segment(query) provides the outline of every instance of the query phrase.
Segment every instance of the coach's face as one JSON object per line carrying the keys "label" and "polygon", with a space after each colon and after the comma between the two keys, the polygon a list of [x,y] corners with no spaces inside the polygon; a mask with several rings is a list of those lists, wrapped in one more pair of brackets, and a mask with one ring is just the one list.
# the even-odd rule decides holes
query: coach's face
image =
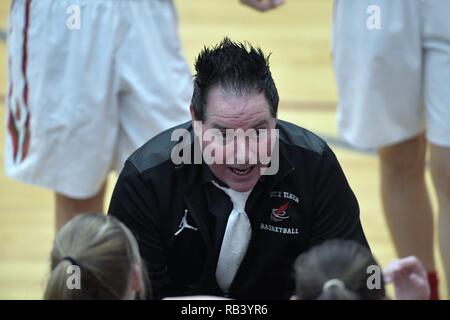
{"label": "coach's face", "polygon": [[[214,175],[231,188],[237,191],[244,192],[253,188],[260,177],[263,166],[260,162],[260,154],[271,156],[271,142],[270,135],[271,129],[275,129],[276,119],[272,116],[270,109],[263,92],[259,93],[237,94],[224,90],[219,86],[214,86],[209,92],[207,97],[205,118],[202,124],[202,134],[203,158],[212,153],[216,160],[223,159],[211,164],[207,162]],[[267,135],[262,129],[266,129]]]}

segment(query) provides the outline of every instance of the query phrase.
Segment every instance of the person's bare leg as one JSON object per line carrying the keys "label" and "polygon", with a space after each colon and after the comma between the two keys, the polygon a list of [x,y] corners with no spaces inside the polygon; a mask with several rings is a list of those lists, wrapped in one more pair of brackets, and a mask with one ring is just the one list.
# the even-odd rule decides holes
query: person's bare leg
{"label": "person's bare leg", "polygon": [[423,134],[407,141],[391,146],[380,149],[379,153],[381,165],[381,194],[385,215],[395,246],[397,253],[400,257],[415,255],[421,260],[427,270],[433,272],[435,268],[433,249],[433,221],[432,210],[425,181],[425,160],[427,144]]}
{"label": "person's bare leg", "polygon": [[104,197],[106,186],[105,182],[102,187],[98,193],[92,197],[85,199],[74,199],[61,194],[55,193],[56,229],[59,230],[65,223],[71,219],[76,215],[81,213],[94,212],[103,212],[104,204]]}
{"label": "person's bare leg", "polygon": [[430,145],[430,167],[437,195],[439,208],[439,238],[441,255],[446,275],[448,296],[450,297],[450,147],[441,147],[431,144]]}

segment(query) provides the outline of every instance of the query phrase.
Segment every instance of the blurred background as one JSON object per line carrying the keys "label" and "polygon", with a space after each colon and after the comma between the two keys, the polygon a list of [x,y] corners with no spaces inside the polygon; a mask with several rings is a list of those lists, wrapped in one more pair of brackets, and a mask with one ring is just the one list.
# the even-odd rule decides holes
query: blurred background
{"label": "blurred background", "polygon": [[[260,47],[267,53],[272,53],[270,60],[272,73],[278,88],[280,97],[280,109],[279,118],[289,121],[313,131],[327,141],[335,152],[359,201],[363,225],[374,255],[384,267],[395,255],[393,247],[383,215],[378,187],[378,161],[373,152],[362,153],[351,149],[336,136],[335,113],[337,97],[330,50],[332,0],[288,0],[286,5],[267,13],[260,13],[240,5],[238,0],[175,0],[178,10],[180,22],[180,34],[186,58],[192,70],[194,60],[203,47],[215,44],[225,36],[241,41],[247,40]],[[5,106],[4,102],[7,80],[7,57],[6,36],[9,5],[9,0],[1,0],[0,5],[0,115],[2,119],[0,128],[0,299],[41,299],[49,271],[49,255],[54,235],[54,220],[53,197],[50,191],[16,182],[6,177],[4,171]],[[109,176],[106,208],[115,183],[116,175]],[[440,282],[441,298],[446,298],[443,278]],[[442,274],[441,262],[438,258],[438,271]],[[433,188],[428,172],[427,179],[429,187]],[[432,204],[436,208],[436,198]]]}

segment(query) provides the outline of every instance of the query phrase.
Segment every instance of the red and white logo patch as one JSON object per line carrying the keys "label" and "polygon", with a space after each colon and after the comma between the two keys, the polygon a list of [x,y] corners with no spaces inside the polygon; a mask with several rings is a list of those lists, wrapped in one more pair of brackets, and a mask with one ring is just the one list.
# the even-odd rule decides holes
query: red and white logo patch
{"label": "red and white logo patch", "polygon": [[272,209],[271,213],[271,217],[270,217],[272,221],[277,222],[283,221],[289,218],[290,217],[287,213],[286,211],[288,207],[288,202],[286,202],[286,203],[277,208]]}

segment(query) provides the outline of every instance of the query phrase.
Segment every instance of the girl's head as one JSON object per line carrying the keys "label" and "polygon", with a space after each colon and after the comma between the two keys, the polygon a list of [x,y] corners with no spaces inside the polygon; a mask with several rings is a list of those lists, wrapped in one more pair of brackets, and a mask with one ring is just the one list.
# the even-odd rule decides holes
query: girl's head
{"label": "girl's head", "polygon": [[[384,281],[381,273],[381,269],[369,250],[354,241],[342,240],[331,240],[313,248],[309,251],[299,256],[296,260],[294,265],[296,281],[296,295],[299,300],[377,300],[384,299],[385,295]],[[376,289],[368,285],[368,278],[374,275],[373,266],[379,271],[379,282],[380,286]]]}
{"label": "girl's head", "polygon": [[[146,292],[145,284],[147,277],[139,252],[137,243],[133,235],[123,224],[113,217],[100,214],[80,214],[63,226],[56,236],[51,254],[51,273],[44,296],[46,300],[61,299],[134,299],[137,292],[140,298],[145,298]],[[79,276],[79,287],[77,287],[77,276]]]}

